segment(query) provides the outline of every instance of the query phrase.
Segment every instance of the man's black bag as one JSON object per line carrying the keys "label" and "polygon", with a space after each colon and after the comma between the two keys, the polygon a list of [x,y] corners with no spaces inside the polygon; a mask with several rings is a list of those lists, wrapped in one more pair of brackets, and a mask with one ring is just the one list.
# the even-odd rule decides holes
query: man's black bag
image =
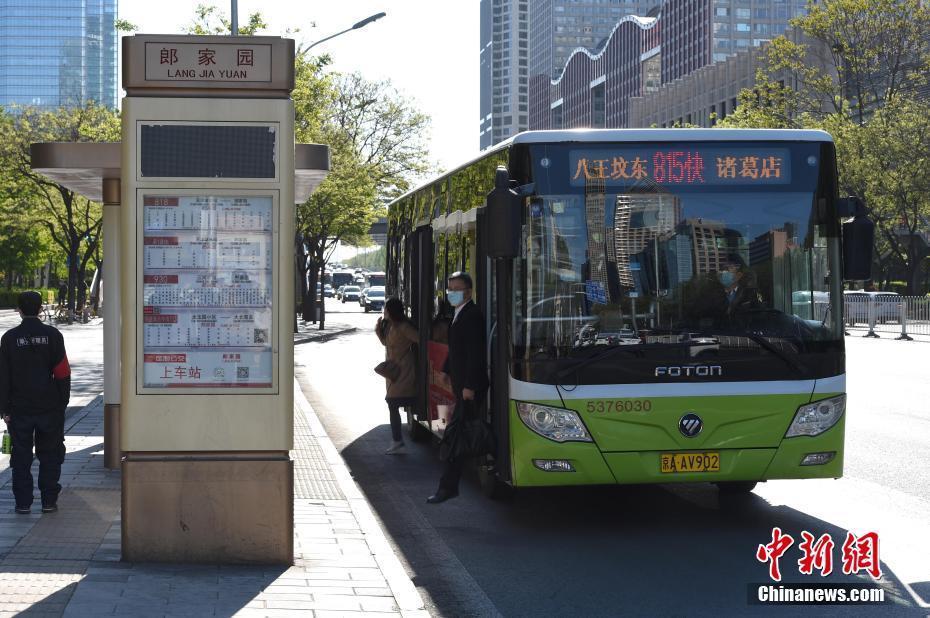
{"label": "man's black bag", "polygon": [[445,431],[440,444],[440,458],[445,461],[454,461],[459,459],[488,454],[496,452],[496,439],[489,425],[478,412],[477,407],[473,401],[462,401],[465,414],[454,418]]}

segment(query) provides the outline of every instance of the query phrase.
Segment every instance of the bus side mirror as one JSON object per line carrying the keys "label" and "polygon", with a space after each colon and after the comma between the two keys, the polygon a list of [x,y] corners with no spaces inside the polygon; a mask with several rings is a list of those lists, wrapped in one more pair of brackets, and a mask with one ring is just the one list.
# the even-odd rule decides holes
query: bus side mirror
{"label": "bus side mirror", "polygon": [[495,187],[487,196],[488,230],[488,255],[492,258],[512,259],[518,256],[520,245],[520,236],[522,228],[522,199],[518,192],[511,187],[510,177],[506,167],[498,165],[495,178]]}
{"label": "bus side mirror", "polygon": [[842,217],[852,217],[851,221],[843,223],[843,280],[848,281],[858,281],[871,279],[872,257],[874,242],[874,224],[867,215],[865,206],[861,198],[851,196],[838,203],[837,213]]}

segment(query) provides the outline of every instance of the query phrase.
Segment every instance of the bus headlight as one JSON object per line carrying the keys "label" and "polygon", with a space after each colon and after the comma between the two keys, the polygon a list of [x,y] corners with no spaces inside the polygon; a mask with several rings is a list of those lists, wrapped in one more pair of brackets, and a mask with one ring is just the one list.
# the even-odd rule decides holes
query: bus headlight
{"label": "bus headlight", "polygon": [[807,404],[799,407],[785,437],[808,436],[816,436],[826,431],[836,424],[845,411],[845,394],[840,396]]}
{"label": "bus headlight", "polygon": [[556,408],[525,402],[517,402],[517,410],[522,421],[529,429],[546,438],[558,442],[578,441],[585,442],[593,441],[579,415],[570,409]]}

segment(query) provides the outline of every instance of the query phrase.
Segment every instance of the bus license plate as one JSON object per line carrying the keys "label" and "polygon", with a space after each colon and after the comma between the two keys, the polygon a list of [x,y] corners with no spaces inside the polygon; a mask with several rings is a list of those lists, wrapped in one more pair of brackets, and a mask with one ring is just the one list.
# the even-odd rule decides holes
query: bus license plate
{"label": "bus license plate", "polygon": [[660,472],[665,473],[711,472],[719,472],[720,468],[720,458],[718,452],[700,452],[698,453],[665,453],[661,454],[660,463]]}

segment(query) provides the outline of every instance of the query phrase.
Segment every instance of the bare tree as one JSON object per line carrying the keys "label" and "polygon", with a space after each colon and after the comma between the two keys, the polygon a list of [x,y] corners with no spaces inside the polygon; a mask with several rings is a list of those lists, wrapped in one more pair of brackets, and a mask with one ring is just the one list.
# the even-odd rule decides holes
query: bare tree
{"label": "bare tree", "polygon": [[417,110],[412,102],[403,96],[387,81],[369,81],[357,73],[337,75],[335,82],[336,95],[330,121],[344,131],[359,161],[371,171],[380,197],[393,197],[408,190],[413,179],[424,174],[429,167],[427,142],[430,118]]}

